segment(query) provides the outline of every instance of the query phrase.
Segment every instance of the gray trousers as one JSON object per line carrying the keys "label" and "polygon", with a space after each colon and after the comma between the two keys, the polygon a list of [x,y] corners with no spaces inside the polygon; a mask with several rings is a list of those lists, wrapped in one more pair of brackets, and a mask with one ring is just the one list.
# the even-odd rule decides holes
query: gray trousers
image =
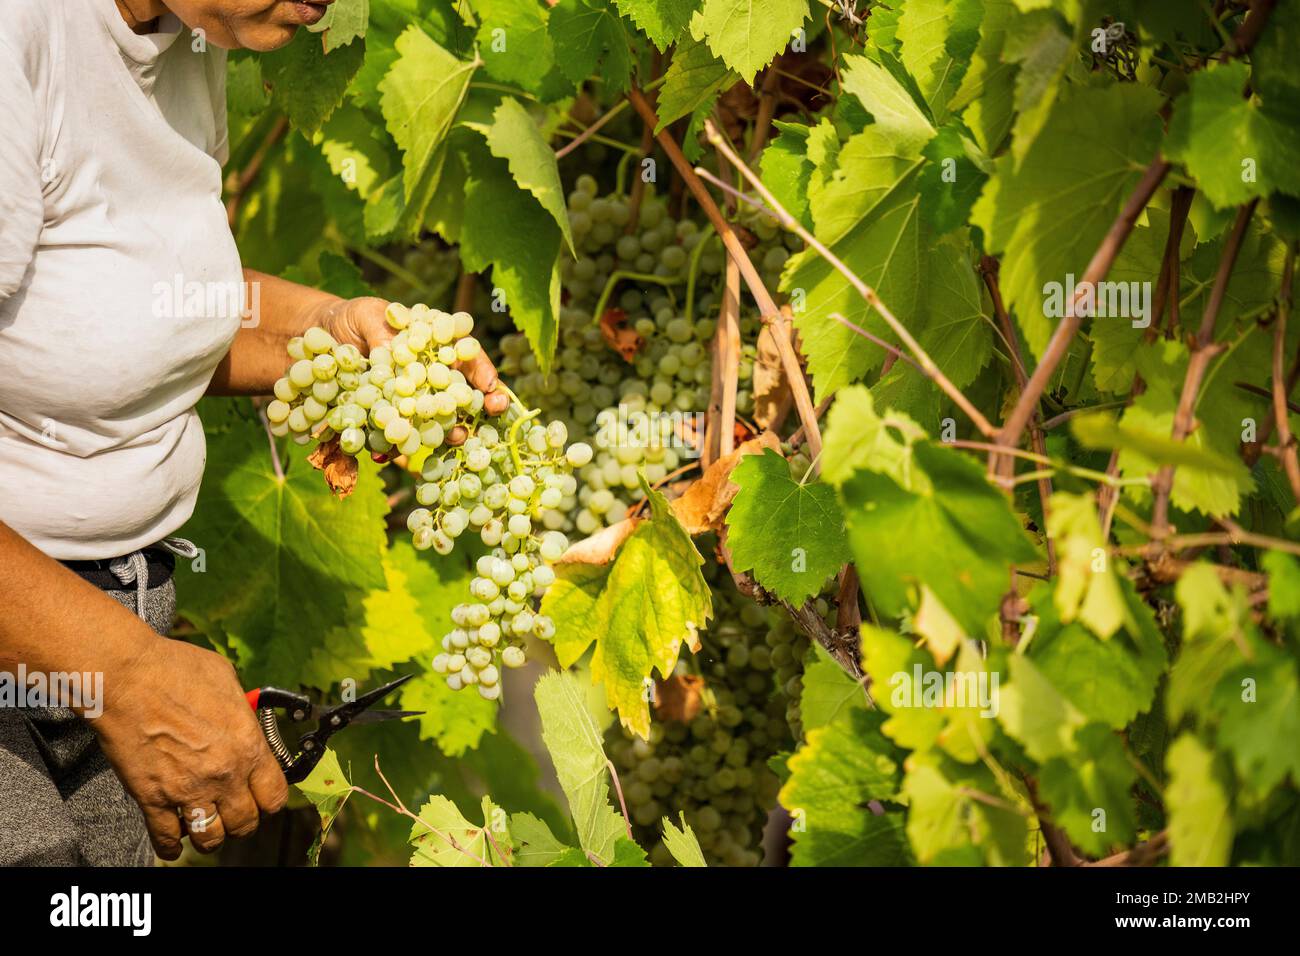
{"label": "gray trousers", "polygon": [[[155,858],[140,811],[105,758],[89,722],[66,708],[0,708],[0,866],[152,866]],[[174,583],[170,580],[144,592],[143,617],[157,631],[164,634],[171,628],[176,606]],[[133,590],[105,592],[135,612],[137,593]]]}

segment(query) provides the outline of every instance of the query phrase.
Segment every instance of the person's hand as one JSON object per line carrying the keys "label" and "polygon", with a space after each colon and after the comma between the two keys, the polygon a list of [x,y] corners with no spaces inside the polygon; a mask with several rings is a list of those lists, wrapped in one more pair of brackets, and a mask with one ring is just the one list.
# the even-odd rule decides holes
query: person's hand
{"label": "person's hand", "polygon": [[260,813],[277,813],[287,801],[288,789],[282,770],[270,750],[230,663],[217,654],[180,641],[157,637],[150,631],[136,658],[104,671],[108,695],[102,715],[90,722],[110,763],[142,810],[154,849],[165,860],[179,857],[182,837],[188,832],[194,847],[201,852],[214,852],[228,836],[244,836],[257,830]]}
{"label": "person's hand", "polygon": [[[362,297],[341,302],[331,308],[324,321],[324,327],[341,343],[353,344],[366,355],[374,347],[387,343],[396,334],[384,316],[390,302],[377,297]],[[453,366],[463,373],[470,385],[484,393],[484,409],[490,415],[499,415],[509,407],[510,398],[501,386],[496,369],[485,350],[481,349],[475,358],[467,362],[458,362]]]}

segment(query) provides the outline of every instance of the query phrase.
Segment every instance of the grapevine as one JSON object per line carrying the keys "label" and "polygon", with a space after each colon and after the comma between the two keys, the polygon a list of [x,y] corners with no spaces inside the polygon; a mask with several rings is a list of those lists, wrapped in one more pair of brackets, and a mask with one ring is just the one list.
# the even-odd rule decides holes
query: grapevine
{"label": "grapevine", "polygon": [[[1300,719],[1300,467],[1296,445],[1300,342],[1294,315],[1300,198],[1294,130],[1300,95],[1288,57],[1300,6],[1289,0],[1165,5],[903,0],[890,4],[467,0],[335,0],[332,24],[283,52],[231,57],[232,222],[245,264],[350,298],[385,298],[393,340],[364,353],[315,328],[290,342],[286,374],[266,404],[204,400],[210,467],[189,536],[229,544],[241,558],[178,577],[182,615],[194,632],[231,656],[247,682],[326,689],[343,680],[408,675],[402,706],[423,716],[345,762],[414,765],[387,790],[348,788],[397,808],[398,826],[357,813],[333,840],[346,863],[410,858],[423,865],[727,865],[1294,865]],[[493,418],[458,365],[487,357],[510,392],[509,409]],[[353,469],[345,501],[311,469],[330,460]],[[485,836],[494,809],[509,825]]]}

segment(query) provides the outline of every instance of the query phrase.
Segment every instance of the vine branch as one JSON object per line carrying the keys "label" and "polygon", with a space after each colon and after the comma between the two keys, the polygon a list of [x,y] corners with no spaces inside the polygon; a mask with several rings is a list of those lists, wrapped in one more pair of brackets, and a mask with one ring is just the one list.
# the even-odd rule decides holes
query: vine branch
{"label": "vine branch", "polygon": [[991,438],[997,430],[965,395],[951,382],[902,322],[897,319],[873,289],[869,286],[786,210],[752,170],[726,144],[710,120],[705,122],[705,129],[710,141],[719,147],[760,196],[768,209],[785,228],[796,233],[846,279],[866,302],[879,313],[881,317],[914,356],[923,373],[938,385],[975,425],[982,434]]}
{"label": "vine branch", "polygon": [[[1075,306],[1086,290],[1105,277],[1140,215],[1171,168],[1168,160],[1158,157],[1148,167],[1091,259],[1071,298],[1066,315],[1054,330],[1042,357],[997,436],[996,443],[1005,446],[1018,446],[1021,436],[1036,411],[1038,403],[1052,376],[1069,351],[1070,343],[1081,326],[1083,317],[1076,313]],[[990,461],[990,469],[996,474],[1007,476],[1011,468],[1011,458],[998,454]]]}
{"label": "vine branch", "polygon": [[[1194,414],[1200,387],[1213,358],[1224,350],[1224,345],[1214,342],[1214,332],[1220,308],[1249,223],[1257,204],[1257,198],[1240,208],[1231,233],[1223,251],[1210,295],[1207,301],[1200,325],[1193,340],[1194,348],[1189,362],[1175,415],[1172,436],[1174,441],[1182,443],[1195,427]],[[1161,467],[1153,483],[1154,500],[1152,530],[1154,538],[1166,537],[1169,528],[1168,509],[1176,466],[1168,464]]]}
{"label": "vine branch", "polygon": [[[806,380],[789,332],[789,324],[764,285],[738,236],[722,215],[718,207],[676,142],[665,129],[655,136],[722,240],[730,256],[734,259],[764,318],[773,328],[783,367],[790,382],[799,416],[807,432],[809,445],[815,457],[821,453],[821,436]],[[647,124],[654,128],[658,127],[658,118],[653,108],[640,90],[634,87],[629,92],[629,99]],[[747,167],[739,166],[743,172]]]}

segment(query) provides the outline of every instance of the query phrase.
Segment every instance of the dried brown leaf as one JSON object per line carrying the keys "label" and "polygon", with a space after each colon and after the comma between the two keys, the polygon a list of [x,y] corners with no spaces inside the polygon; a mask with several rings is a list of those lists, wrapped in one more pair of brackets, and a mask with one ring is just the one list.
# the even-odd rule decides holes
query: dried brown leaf
{"label": "dried brown leaf", "polygon": [[627,324],[627,316],[623,309],[613,308],[605,310],[600,319],[600,328],[604,341],[626,361],[630,363],[645,345],[645,339]]}
{"label": "dried brown leaf", "polygon": [[334,438],[326,442],[318,445],[308,458],[309,463],[317,469],[322,471],[326,482],[334,494],[341,498],[345,498],[353,492],[357,483],[358,467],[356,459],[340,450],[338,438]]}
{"label": "dried brown leaf", "polygon": [[702,694],[705,684],[702,677],[690,674],[678,675],[674,674],[668,678],[657,682],[654,704],[656,713],[661,720],[681,722],[689,722],[699,713],[703,705]]}
{"label": "dried brown leaf", "polygon": [[731,473],[742,456],[761,452],[767,447],[779,452],[780,440],[776,434],[767,430],[756,437],[739,444],[730,454],[715,461],[698,480],[691,484],[682,496],[672,503],[675,515],[689,534],[695,535],[710,531],[718,531],[722,525],[722,519],[740,488],[729,480]]}
{"label": "dried brown leaf", "polygon": [[757,356],[753,368],[754,421],[762,428],[770,427],[788,412],[792,399],[790,382],[784,371],[776,341],[775,333],[770,325],[765,323],[759,333],[757,341]]}
{"label": "dried brown leaf", "polygon": [[555,563],[560,564],[581,564],[602,565],[607,564],[613,559],[622,543],[630,536],[643,519],[639,517],[632,517],[623,520],[571,545]]}

